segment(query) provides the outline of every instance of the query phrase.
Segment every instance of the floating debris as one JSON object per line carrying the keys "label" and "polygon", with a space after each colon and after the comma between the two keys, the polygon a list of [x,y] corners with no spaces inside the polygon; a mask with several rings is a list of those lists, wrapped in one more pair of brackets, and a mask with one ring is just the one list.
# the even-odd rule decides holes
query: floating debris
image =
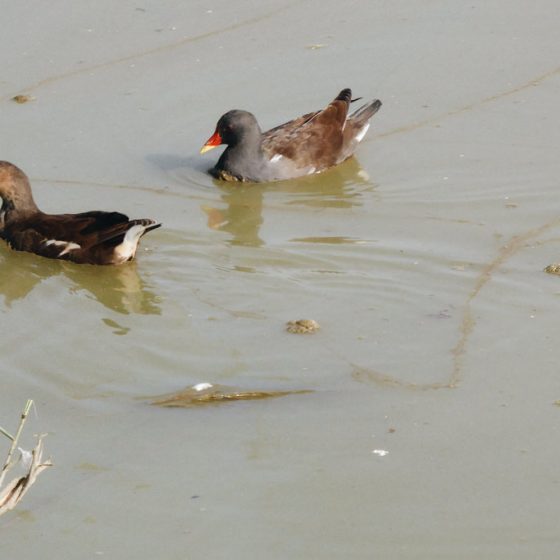
{"label": "floating debris", "polygon": [[383,457],[389,454],[389,452],[385,450],[381,449],[376,449],[372,450],[372,453],[377,455],[381,457]]}
{"label": "floating debris", "polygon": [[34,97],[28,95],[20,94],[19,94],[11,98],[13,99],[11,100],[19,104],[23,104],[31,101],[35,99]]}
{"label": "floating debris", "polygon": [[315,321],[311,319],[302,319],[294,321],[290,321],[286,324],[286,328],[287,332],[294,334],[311,334],[317,332],[320,328],[319,324]]}
{"label": "floating debris", "polygon": [[560,264],[556,263],[554,263],[549,265],[544,268],[544,272],[551,274],[560,275]]}
{"label": "floating debris", "polygon": [[465,264],[454,264],[456,265],[452,265],[451,268],[452,270],[461,271],[465,271],[467,267],[467,265]]}
{"label": "floating debris", "polygon": [[[38,436],[38,442],[31,452],[18,447],[19,455],[17,459],[13,460],[12,457],[16,449],[19,438],[33,402],[32,400],[28,400],[25,408],[21,415],[20,423],[15,436],[11,436],[6,430],[0,429],[1,433],[12,440],[5,462],[0,472],[0,515],[14,508],[20,501],[28,490],[33,484],[41,472],[53,464],[50,460],[43,461],[42,457],[43,451],[43,441],[44,435]],[[19,463],[25,470],[25,474],[14,478],[3,487],[4,478],[8,472]]]}
{"label": "floating debris", "polygon": [[222,385],[213,385],[209,383],[199,383],[178,392],[160,396],[151,402],[152,405],[156,405],[164,407],[188,407],[212,404],[216,404],[229,401],[248,400],[255,400],[278,397],[296,394],[309,393],[313,391],[307,390],[277,391],[245,391],[234,387],[230,387]]}
{"label": "floating debris", "polygon": [[319,43],[315,44],[308,45],[304,48],[311,50],[315,50],[320,49],[327,47],[327,44],[322,44]]}

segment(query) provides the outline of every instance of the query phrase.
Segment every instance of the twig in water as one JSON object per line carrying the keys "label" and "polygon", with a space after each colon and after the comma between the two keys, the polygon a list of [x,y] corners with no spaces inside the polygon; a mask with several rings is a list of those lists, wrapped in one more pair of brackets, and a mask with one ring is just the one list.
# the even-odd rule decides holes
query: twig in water
{"label": "twig in water", "polygon": [[[1,433],[12,440],[5,462],[0,473],[0,515],[10,510],[16,506],[36,479],[41,472],[48,467],[52,466],[52,462],[49,459],[42,463],[43,442],[42,442],[44,435],[39,435],[36,447],[30,452],[18,448],[20,452],[20,457],[16,460],[11,460],[23,429],[26,420],[32,405],[33,401],[29,398],[21,415],[20,423],[15,436],[11,436],[6,430],[0,428]],[[2,487],[6,474],[17,464],[21,462],[27,472],[23,476],[17,477],[12,480],[3,488]]]}

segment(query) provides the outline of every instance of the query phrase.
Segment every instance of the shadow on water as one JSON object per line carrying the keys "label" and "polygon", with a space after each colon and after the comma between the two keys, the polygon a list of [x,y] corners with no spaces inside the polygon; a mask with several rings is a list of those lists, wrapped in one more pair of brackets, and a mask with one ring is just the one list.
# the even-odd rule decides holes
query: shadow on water
{"label": "shadow on water", "polygon": [[86,296],[121,314],[162,314],[158,302],[158,298],[146,282],[141,279],[134,261],[118,267],[81,265],[38,257],[34,255],[12,251],[5,246],[0,246],[0,294],[4,296],[4,304],[9,307],[17,300],[21,300],[28,296],[38,284],[54,276],[62,275],[71,281],[72,285],[71,293],[85,292]]}
{"label": "shadow on water", "polygon": [[345,209],[362,205],[361,197],[365,190],[372,190],[374,185],[354,157],[344,163],[323,173],[298,179],[267,184],[229,183],[215,180],[214,184],[220,191],[221,200],[225,206],[220,208],[203,204],[201,208],[207,216],[207,224],[210,229],[231,233],[230,245],[261,246],[265,243],[258,234],[263,221],[263,202],[265,196],[280,193],[286,193],[285,204],[291,206],[307,206],[317,208],[336,208]]}

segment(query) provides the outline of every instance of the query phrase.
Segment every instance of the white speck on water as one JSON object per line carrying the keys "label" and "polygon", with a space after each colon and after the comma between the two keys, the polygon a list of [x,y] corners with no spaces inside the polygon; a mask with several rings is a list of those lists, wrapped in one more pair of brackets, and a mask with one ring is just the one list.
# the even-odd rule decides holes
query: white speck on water
{"label": "white speck on water", "polygon": [[387,456],[389,452],[385,450],[381,449],[375,449],[371,452],[381,457]]}
{"label": "white speck on water", "polygon": [[195,391],[202,391],[206,389],[208,389],[212,387],[212,384],[207,382],[203,382],[197,384],[192,387]]}

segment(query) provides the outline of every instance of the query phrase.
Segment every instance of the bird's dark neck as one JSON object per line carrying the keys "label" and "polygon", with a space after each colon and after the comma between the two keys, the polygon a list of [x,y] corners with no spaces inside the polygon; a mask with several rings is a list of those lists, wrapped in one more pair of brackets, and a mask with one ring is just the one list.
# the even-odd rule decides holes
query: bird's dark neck
{"label": "bird's dark neck", "polygon": [[264,158],[261,142],[261,135],[259,130],[258,134],[249,134],[245,135],[233,144],[229,144],[217,163],[216,168],[220,170],[224,170],[233,175],[245,178],[253,176],[254,173],[262,167]]}
{"label": "bird's dark neck", "polygon": [[228,146],[223,155],[227,154],[229,160],[237,160],[241,159],[246,160],[260,160],[263,155],[262,147],[261,147],[260,141],[257,143],[238,143],[235,145]]}
{"label": "bird's dark neck", "polygon": [[262,142],[262,134],[259,126],[255,122],[254,126],[246,127],[228,142],[228,147],[236,153],[242,154],[246,156],[259,154],[260,156],[262,154],[262,150],[261,146]]}

